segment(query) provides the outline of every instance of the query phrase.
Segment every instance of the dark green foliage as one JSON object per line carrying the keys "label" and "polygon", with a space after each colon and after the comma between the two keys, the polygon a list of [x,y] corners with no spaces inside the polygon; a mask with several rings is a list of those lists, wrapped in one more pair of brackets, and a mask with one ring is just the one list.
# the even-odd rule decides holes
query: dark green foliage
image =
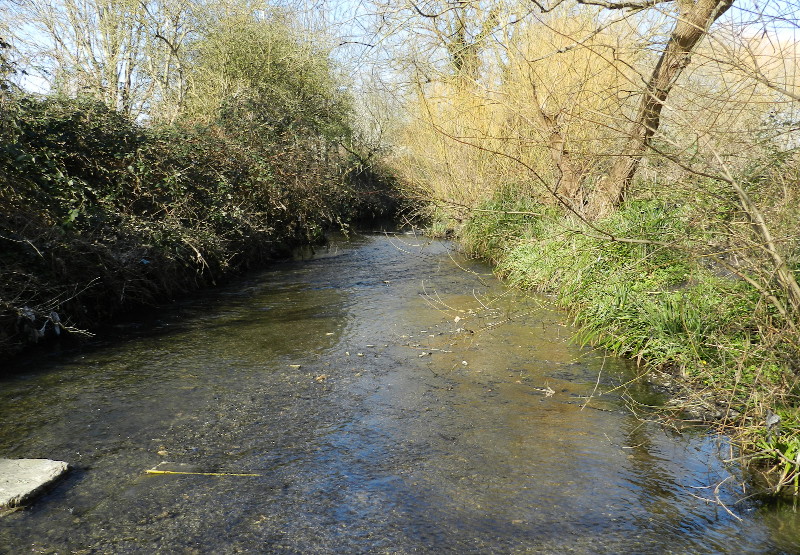
{"label": "dark green foliage", "polygon": [[104,204],[111,203],[120,195],[118,177],[133,159],[145,136],[120,115],[107,109],[105,105],[89,99],[70,100],[55,98],[41,100],[23,96],[17,100],[13,131],[5,137],[0,152],[0,164],[6,174],[7,183],[3,183],[6,195],[15,200],[25,199],[31,204],[45,209],[54,222],[67,226],[73,225],[79,215],[88,215],[87,211],[99,212]]}
{"label": "dark green foliage", "polygon": [[[39,329],[53,310],[69,325],[89,330],[119,312],[121,308],[170,298],[177,293],[214,282],[227,275],[286,253],[293,245],[320,240],[325,229],[388,209],[388,204],[374,201],[386,197],[388,186],[375,168],[357,168],[349,154],[322,147],[307,134],[284,134],[282,140],[248,139],[232,122],[143,128],[93,100],[18,96],[13,103],[9,125],[2,130],[0,148],[0,351],[11,351],[32,339],[19,331],[24,314],[33,311]],[[366,188],[381,192],[377,196],[365,195]]]}

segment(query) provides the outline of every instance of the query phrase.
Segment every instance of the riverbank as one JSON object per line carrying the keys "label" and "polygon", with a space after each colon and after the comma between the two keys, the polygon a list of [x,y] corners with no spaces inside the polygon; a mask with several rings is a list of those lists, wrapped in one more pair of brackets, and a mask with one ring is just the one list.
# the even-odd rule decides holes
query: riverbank
{"label": "riverbank", "polygon": [[636,360],[643,376],[669,392],[674,399],[666,408],[672,415],[710,423],[731,436],[752,468],[766,471],[775,492],[798,493],[800,430],[798,414],[797,336],[791,325],[781,325],[780,316],[759,291],[718,256],[698,256],[692,209],[658,200],[631,201],[611,217],[591,224],[566,217],[560,210],[505,192],[471,212],[460,224],[439,222],[439,231],[451,227],[467,252],[493,261],[497,273],[514,285],[548,294],[555,303],[569,311],[579,329],[578,340]]}
{"label": "riverbank", "polygon": [[353,221],[390,217],[397,206],[391,176],[337,146],[336,138],[324,139],[312,129],[253,137],[234,122],[198,125],[141,126],[99,103],[88,99],[40,98],[20,95],[5,104],[0,153],[0,276],[0,356],[8,357],[58,334],[84,335],[125,311],[175,298],[182,293],[223,282],[229,277],[290,253],[293,247],[322,241],[327,228],[347,229]]}

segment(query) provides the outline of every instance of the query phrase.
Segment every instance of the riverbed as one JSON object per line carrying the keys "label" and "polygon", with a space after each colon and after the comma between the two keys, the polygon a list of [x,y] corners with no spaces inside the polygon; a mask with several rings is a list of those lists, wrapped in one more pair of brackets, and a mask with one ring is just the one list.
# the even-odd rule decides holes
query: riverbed
{"label": "riverbed", "polygon": [[[31,506],[0,519],[0,553],[800,553],[800,519],[791,506],[765,505],[753,497],[736,466],[723,462],[730,454],[725,440],[700,427],[666,427],[649,409],[663,400],[638,379],[635,364],[577,344],[567,318],[542,298],[503,287],[484,264],[461,256],[451,244],[413,235],[374,234],[333,240],[329,246],[118,325],[107,338],[85,348],[19,362],[0,383],[0,457],[61,459],[73,466],[69,476]],[[176,473],[147,474],[155,467]]]}

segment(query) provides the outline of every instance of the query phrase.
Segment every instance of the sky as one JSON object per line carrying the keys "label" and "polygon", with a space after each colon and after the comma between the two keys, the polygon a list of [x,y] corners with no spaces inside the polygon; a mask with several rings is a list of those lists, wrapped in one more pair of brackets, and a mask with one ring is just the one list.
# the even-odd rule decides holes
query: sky
{"label": "sky", "polygon": [[[390,16],[396,15],[397,11],[378,7],[378,2],[363,0],[280,0],[276,4],[285,7],[298,15],[301,25],[317,31],[323,31],[334,37],[332,55],[354,76],[367,75],[390,62],[396,54],[399,43],[406,39],[401,30],[405,23],[401,18],[380,16],[381,11]],[[751,36],[763,35],[783,44],[800,42],[800,5],[793,1],[781,0],[737,0],[724,19]],[[24,64],[20,65],[26,73],[17,77],[23,88],[31,92],[46,93],[50,89],[46,72],[37,70],[36,63]],[[16,31],[27,43],[27,47],[17,41],[15,46],[28,51],[32,45],[48,45],[47,37],[29,23],[16,21]],[[8,14],[18,0],[0,0],[0,14],[7,22],[11,20]],[[64,0],[48,0],[59,4]]]}

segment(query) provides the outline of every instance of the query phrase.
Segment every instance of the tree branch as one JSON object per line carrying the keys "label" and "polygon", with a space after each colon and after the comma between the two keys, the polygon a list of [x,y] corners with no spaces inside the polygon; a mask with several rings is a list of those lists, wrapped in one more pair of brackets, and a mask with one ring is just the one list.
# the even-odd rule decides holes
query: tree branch
{"label": "tree branch", "polygon": [[596,6],[614,10],[618,10],[625,9],[633,11],[638,11],[653,7],[659,4],[671,2],[673,0],[646,0],[642,2],[626,1],[618,2],[614,2],[603,0],[576,0],[578,4]]}

